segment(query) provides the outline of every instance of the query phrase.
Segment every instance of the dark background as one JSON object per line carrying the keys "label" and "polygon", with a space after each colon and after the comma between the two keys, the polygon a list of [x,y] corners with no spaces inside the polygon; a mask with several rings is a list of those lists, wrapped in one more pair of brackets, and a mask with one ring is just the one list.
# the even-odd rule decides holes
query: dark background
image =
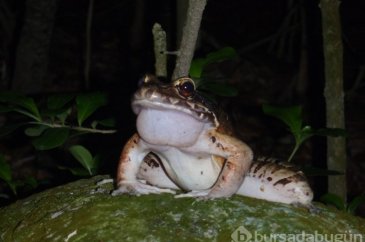
{"label": "dark background", "polygon": [[[213,65],[207,71],[212,76],[216,76],[238,89],[239,96],[220,98],[220,102],[230,115],[238,136],[252,147],[256,153],[286,159],[293,148],[293,140],[282,123],[263,114],[260,105],[267,103],[274,105],[303,105],[305,122],[316,128],[325,127],[325,115],[323,91],[324,83],[324,71],[321,24],[319,1],[310,0],[304,1],[276,0],[255,1],[237,0],[228,1],[218,0],[209,0],[205,10],[195,56],[202,57],[208,53],[227,46],[233,47],[239,54],[239,59]],[[169,50],[176,50],[180,5],[171,0],[139,1],[125,0],[95,0],[91,36],[91,84],[87,88],[84,81],[85,29],[89,0],[63,0],[57,2],[49,49],[46,76],[36,92],[21,90],[36,98],[55,93],[82,92],[100,90],[108,94],[109,102],[102,115],[111,115],[116,118],[118,133],[114,135],[92,136],[82,140],[91,150],[105,154],[101,173],[115,174],[118,155],[126,140],[133,134],[135,117],[130,108],[130,97],[136,89],[138,81],[144,74],[154,72],[154,59],[151,29],[155,22],[159,22],[167,32]],[[347,141],[348,161],[348,194],[350,198],[364,193],[365,152],[364,148],[365,136],[364,120],[365,116],[365,84],[365,0],[345,0],[340,4],[343,32],[344,60],[344,82],[346,110],[346,126],[349,136]],[[0,141],[0,151],[5,154],[14,171],[14,175],[20,178],[31,175],[40,181],[47,181],[37,191],[78,178],[49,164],[66,162],[69,158],[61,149],[50,155],[45,152],[37,153],[23,134],[19,131]],[[26,0],[0,0],[11,14],[6,19],[3,7],[0,39],[1,44],[0,59],[2,66],[6,65],[6,71],[2,68],[1,90],[17,89],[13,84],[17,63],[22,56],[16,55],[26,15]],[[313,137],[302,146],[295,158],[297,164],[326,168],[326,140],[322,137]],[[310,177],[317,198],[326,192],[326,176]],[[171,56],[169,64],[170,75],[175,61]],[[2,116],[2,123],[6,122],[6,116]],[[23,196],[30,194],[24,191]]]}

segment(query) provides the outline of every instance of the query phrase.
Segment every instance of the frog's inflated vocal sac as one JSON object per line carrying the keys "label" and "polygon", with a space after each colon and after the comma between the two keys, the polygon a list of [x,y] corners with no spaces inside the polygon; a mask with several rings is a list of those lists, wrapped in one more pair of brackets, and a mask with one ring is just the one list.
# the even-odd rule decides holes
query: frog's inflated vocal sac
{"label": "frog's inflated vocal sac", "polygon": [[176,80],[169,84],[164,84],[152,76],[146,76],[141,86],[134,95],[132,99],[132,109],[137,115],[137,131],[126,144],[121,154],[117,174],[117,188],[112,195],[127,193],[136,195],[154,193],[174,193],[178,189],[186,192],[176,197],[200,197],[204,199],[226,197],[238,194],[277,202],[290,203],[310,204],[313,194],[303,173],[285,165],[263,160],[259,161],[253,161],[253,155],[249,146],[234,136],[226,114],[203,98],[195,89],[195,85],[192,79],[185,77]]}

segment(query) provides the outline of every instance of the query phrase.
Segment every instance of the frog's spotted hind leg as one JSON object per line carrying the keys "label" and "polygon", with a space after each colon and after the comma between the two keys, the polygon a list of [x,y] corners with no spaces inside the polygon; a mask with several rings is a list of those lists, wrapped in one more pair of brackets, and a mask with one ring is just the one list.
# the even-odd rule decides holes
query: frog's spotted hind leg
{"label": "frog's spotted hind leg", "polygon": [[298,203],[299,204],[306,205],[310,204],[313,198],[313,192],[310,187],[306,178],[303,173],[295,168],[284,163],[273,162],[270,160],[262,160],[260,161],[256,161],[252,164],[242,185],[237,193],[241,195],[277,202],[292,204]]}

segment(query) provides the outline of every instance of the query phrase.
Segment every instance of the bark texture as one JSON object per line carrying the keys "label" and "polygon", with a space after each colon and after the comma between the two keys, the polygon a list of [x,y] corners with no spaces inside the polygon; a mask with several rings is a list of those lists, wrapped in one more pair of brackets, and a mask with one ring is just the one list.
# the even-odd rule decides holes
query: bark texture
{"label": "bark texture", "polygon": [[[345,128],[344,103],[343,78],[343,50],[341,32],[341,25],[339,7],[340,2],[337,0],[321,0],[320,5],[322,16],[323,50],[324,48],[325,66],[325,87],[324,94],[326,102],[326,126],[329,128]],[[327,142],[327,163],[328,169],[346,173],[346,142],[344,137],[328,137]],[[341,176],[329,176],[328,181],[328,192],[341,196],[345,201],[347,192],[346,185],[346,175]]]}
{"label": "bark texture", "polygon": [[48,67],[48,60],[49,48],[54,22],[55,15],[57,7],[57,0],[26,0],[26,8],[23,27],[21,33],[16,55],[16,64],[12,89],[18,91],[26,93],[33,93],[40,92],[44,85]]}
{"label": "bark texture", "polygon": [[183,30],[182,38],[180,44],[179,53],[176,61],[176,65],[171,79],[176,79],[176,78],[188,75],[191,62],[193,58],[196,43],[203,13],[206,4],[206,0],[190,0],[185,24]]}
{"label": "bark texture", "polygon": [[156,76],[166,77],[167,75],[167,57],[165,53],[166,49],[167,42],[166,41],[166,33],[162,28],[160,24],[156,23],[155,23],[152,30],[154,40],[154,44],[155,64],[155,72]]}

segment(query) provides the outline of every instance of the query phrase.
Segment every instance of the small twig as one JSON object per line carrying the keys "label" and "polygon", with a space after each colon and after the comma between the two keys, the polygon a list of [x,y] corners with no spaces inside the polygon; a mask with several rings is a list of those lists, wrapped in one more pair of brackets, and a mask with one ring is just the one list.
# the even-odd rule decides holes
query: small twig
{"label": "small twig", "polygon": [[193,58],[196,43],[198,35],[202,17],[203,11],[206,4],[206,0],[190,0],[189,3],[185,25],[183,29],[183,33],[182,38],[180,43],[179,54],[176,61],[176,65],[173,73],[172,78],[175,79],[179,77],[186,76],[188,75],[191,62]]}
{"label": "small twig", "polygon": [[166,33],[162,28],[160,24],[156,23],[155,23],[152,30],[154,41],[155,64],[155,72],[156,76],[165,77],[167,76],[167,57],[165,53],[166,53]]}
{"label": "small twig", "polygon": [[92,133],[109,134],[111,134],[116,132],[116,130],[102,130],[98,129],[88,128],[77,126],[72,126],[61,124],[50,123],[44,122],[29,122],[30,124],[34,124],[46,126],[52,128],[65,128],[77,131]]}

